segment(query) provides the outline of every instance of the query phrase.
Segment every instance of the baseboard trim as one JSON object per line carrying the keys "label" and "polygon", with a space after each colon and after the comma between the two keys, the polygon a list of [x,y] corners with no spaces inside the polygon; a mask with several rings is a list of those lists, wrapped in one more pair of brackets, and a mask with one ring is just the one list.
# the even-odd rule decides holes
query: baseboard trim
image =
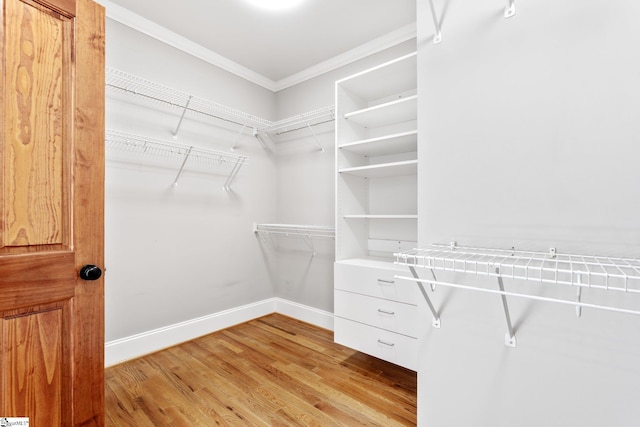
{"label": "baseboard trim", "polygon": [[105,366],[110,366],[173,346],[186,341],[276,312],[327,329],[333,330],[333,314],[328,312],[279,298],[273,298],[219,312],[160,328],[123,338],[107,342],[105,346]]}
{"label": "baseboard trim", "polygon": [[333,313],[311,307],[290,301],[278,298],[275,298],[276,307],[275,312],[303,321],[325,329],[332,330],[334,329],[334,318]]}

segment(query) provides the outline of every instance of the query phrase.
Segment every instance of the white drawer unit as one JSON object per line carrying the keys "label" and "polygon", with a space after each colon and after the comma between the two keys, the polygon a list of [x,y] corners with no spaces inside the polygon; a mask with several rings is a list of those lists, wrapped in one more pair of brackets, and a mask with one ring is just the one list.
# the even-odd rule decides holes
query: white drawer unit
{"label": "white drawer unit", "polygon": [[356,321],[382,329],[416,338],[418,338],[420,329],[419,325],[430,321],[425,317],[426,311],[416,305],[408,304],[339,290],[335,290],[334,315],[340,317]]}
{"label": "white drawer unit", "polygon": [[334,268],[334,288],[342,290],[415,305],[422,298],[416,285],[406,281],[393,279],[395,275],[410,275],[408,268],[392,264],[367,260],[346,260],[336,262]]}
{"label": "white drawer unit", "polygon": [[334,271],[335,276],[334,285],[334,340],[338,343],[410,369],[416,369],[418,342],[426,325],[430,322],[424,301],[416,284],[394,279],[395,275],[409,274],[407,267],[398,266],[390,263],[365,259],[336,261]]}
{"label": "white drawer unit", "polygon": [[334,323],[335,329],[334,342],[341,344],[370,355],[412,370],[417,370],[418,355],[419,343],[418,339],[395,333],[350,320],[336,317]]}

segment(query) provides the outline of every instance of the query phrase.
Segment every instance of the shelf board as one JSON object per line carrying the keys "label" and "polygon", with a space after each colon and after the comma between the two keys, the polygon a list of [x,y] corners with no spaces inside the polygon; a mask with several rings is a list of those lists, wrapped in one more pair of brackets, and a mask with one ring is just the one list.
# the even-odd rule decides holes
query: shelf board
{"label": "shelf board", "polygon": [[340,145],[339,148],[343,150],[360,154],[370,157],[400,153],[417,152],[417,129],[405,132],[397,133],[378,137],[355,141]]}
{"label": "shelf board", "polygon": [[351,214],[347,215],[343,215],[343,219],[416,219],[419,217],[413,214],[409,215],[385,214],[374,215],[366,214]]}
{"label": "shelf board", "polygon": [[340,169],[339,172],[345,174],[369,178],[374,178],[395,176],[412,175],[417,174],[417,160],[404,161],[387,163],[349,168]]}
{"label": "shelf board", "polygon": [[[382,64],[348,77],[337,82],[339,87],[343,87],[360,98],[371,101],[385,97],[395,93],[401,93],[411,89],[415,89],[417,85],[417,58],[416,51],[404,56]],[[379,83],[384,81],[384,85]]]}
{"label": "shelf board", "polygon": [[417,95],[410,96],[359,110],[354,111],[344,114],[344,119],[349,120],[367,128],[387,126],[387,125],[406,122],[417,119]]}

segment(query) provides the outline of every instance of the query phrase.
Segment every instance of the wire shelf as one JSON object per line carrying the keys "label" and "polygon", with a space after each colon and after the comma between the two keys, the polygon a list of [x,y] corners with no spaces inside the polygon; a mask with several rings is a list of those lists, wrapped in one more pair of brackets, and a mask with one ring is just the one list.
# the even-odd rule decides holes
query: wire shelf
{"label": "wire shelf", "polygon": [[277,234],[289,236],[318,237],[335,238],[335,229],[329,226],[313,225],[278,224],[254,224],[253,229],[254,233]]}
{"label": "wire shelf", "polygon": [[[396,276],[396,279],[416,282],[433,316],[433,326],[439,329],[441,322],[440,316],[424,287],[425,283],[430,285],[433,292],[439,286],[500,295],[505,316],[507,331],[504,342],[508,347],[516,347],[516,338],[511,319],[507,296],[574,306],[577,316],[581,316],[583,308],[594,309],[627,314],[640,315],[640,310],[631,308],[621,301],[612,304],[608,297],[605,304],[582,301],[582,290],[618,291],[622,294],[640,294],[640,260],[628,258],[588,255],[559,254],[553,248],[546,252],[470,247],[461,247],[453,243],[449,245],[433,245],[427,248],[395,253],[395,263],[409,268],[411,276]],[[508,278],[540,283],[571,286],[576,290],[574,298],[541,296],[526,290],[517,292],[506,291],[503,282],[503,278]],[[442,271],[496,277],[498,284],[497,290],[482,286],[445,282],[437,279],[435,271]],[[419,277],[416,268],[430,269],[433,279],[424,279]]]}
{"label": "wire shelf", "polygon": [[111,90],[141,97],[148,100],[165,104],[170,106],[226,121],[243,126],[247,126],[255,129],[270,126],[272,122],[218,103],[171,88],[113,68],[106,67],[106,87]]}
{"label": "wire shelf", "polygon": [[105,136],[107,147],[133,153],[168,158],[182,159],[182,164],[174,182],[175,186],[187,162],[197,162],[216,167],[225,165],[231,167],[231,171],[224,185],[225,190],[229,190],[231,184],[235,179],[241,167],[247,163],[247,156],[194,146],[165,141],[114,130],[107,130]]}
{"label": "wire shelf", "polygon": [[258,132],[263,132],[278,135],[303,129],[309,128],[309,127],[331,122],[335,120],[335,107],[331,105],[319,109],[304,113],[285,119],[273,122],[269,125],[259,129]]}
{"label": "wire shelf", "polygon": [[640,293],[640,260],[627,258],[619,258],[602,256],[561,254],[554,251],[544,252],[468,247],[463,247],[452,245],[434,245],[430,248],[413,250],[394,254],[397,264],[413,267],[420,267],[443,271],[456,272],[540,282],[633,293]]}

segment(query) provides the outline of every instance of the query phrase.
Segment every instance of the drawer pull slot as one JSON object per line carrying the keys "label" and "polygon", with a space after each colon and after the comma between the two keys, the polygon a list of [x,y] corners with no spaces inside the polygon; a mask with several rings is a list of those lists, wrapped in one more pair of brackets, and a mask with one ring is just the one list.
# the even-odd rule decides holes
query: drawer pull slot
{"label": "drawer pull slot", "polygon": [[378,282],[384,284],[395,284],[395,281],[393,280],[387,280],[381,279],[377,279]]}
{"label": "drawer pull slot", "polygon": [[394,311],[390,311],[382,309],[379,308],[378,311],[379,313],[384,314],[391,315],[395,315],[395,313]]}
{"label": "drawer pull slot", "polygon": [[390,347],[394,347],[396,345],[393,343],[387,342],[380,339],[378,339],[378,343],[379,343],[386,346]]}

